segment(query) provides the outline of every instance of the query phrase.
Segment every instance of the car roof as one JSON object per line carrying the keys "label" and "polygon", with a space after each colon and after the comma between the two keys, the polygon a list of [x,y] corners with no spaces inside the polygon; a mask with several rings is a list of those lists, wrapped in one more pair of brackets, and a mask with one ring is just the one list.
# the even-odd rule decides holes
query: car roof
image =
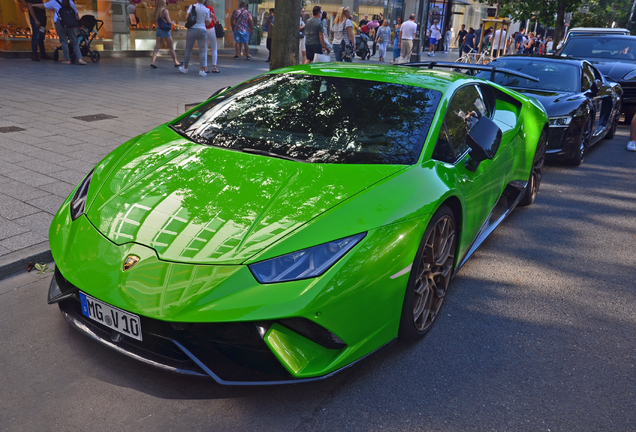
{"label": "car roof", "polygon": [[[579,35],[575,35],[576,39],[591,38],[596,38],[594,39],[603,38],[607,38],[625,40],[632,40],[636,39],[635,35],[610,34],[581,34]],[[571,40],[575,38],[570,39]]]}
{"label": "car roof", "polygon": [[515,58],[524,59],[531,58],[542,61],[551,62],[559,62],[568,63],[573,65],[580,66],[585,62],[589,63],[587,60],[569,57],[560,57],[540,55],[527,55],[508,55],[500,57],[501,59],[510,58]]}
{"label": "car roof", "polygon": [[629,30],[624,28],[609,28],[587,27],[581,27],[577,28],[573,28],[567,33],[569,34],[577,32],[579,33],[584,32],[596,33],[596,32],[600,33],[604,32],[613,34],[618,33],[622,33],[627,35],[631,34]]}
{"label": "car roof", "polygon": [[367,80],[409,85],[435,90],[445,93],[450,87],[455,87],[455,83],[459,81],[478,81],[465,74],[443,70],[393,65],[384,65],[361,63],[316,63],[282,68],[269,72],[274,74],[287,73],[300,73],[319,76],[329,76]]}

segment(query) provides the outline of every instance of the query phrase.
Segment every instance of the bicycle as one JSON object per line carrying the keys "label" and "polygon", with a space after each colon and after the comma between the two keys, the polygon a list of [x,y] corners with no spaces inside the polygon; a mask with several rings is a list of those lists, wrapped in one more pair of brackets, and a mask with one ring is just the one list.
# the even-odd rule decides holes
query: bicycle
{"label": "bicycle", "polygon": [[[472,47],[468,47],[469,51],[462,54],[463,55],[454,61],[457,63],[483,65],[488,64],[491,60],[490,56],[485,53],[479,53],[474,49]],[[458,72],[462,72],[462,68],[458,67],[458,68],[452,70]],[[474,73],[470,70],[465,70],[467,74],[471,75]]]}

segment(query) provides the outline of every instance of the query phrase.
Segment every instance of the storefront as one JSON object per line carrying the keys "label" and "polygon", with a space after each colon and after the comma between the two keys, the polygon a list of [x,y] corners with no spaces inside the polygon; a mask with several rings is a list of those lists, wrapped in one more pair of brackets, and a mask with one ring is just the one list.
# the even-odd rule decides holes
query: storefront
{"label": "storefront", "polygon": [[[353,19],[357,24],[367,13],[372,20],[381,12],[394,26],[398,17],[406,19],[415,13],[419,29],[427,29],[434,20],[438,18],[442,32],[447,25],[452,29],[453,42],[461,24],[477,29],[482,18],[486,18],[488,9],[493,7],[470,0],[328,0],[324,1],[306,0],[305,7],[307,18],[313,6],[320,4],[330,20],[342,6],[347,6],[352,11]],[[113,55],[128,53],[152,51],[155,45],[156,21],[154,17],[156,10],[156,0],[75,0],[80,16],[88,14],[103,22],[103,26],[91,48]],[[31,32],[25,0],[0,0],[0,56],[9,57],[31,53]],[[167,0],[167,6],[172,20],[178,24],[172,32],[176,50],[184,50],[186,30],[184,26],[187,8],[193,0]],[[239,0],[211,0],[211,4],[215,10],[217,18],[229,32],[231,14],[238,6]],[[255,19],[255,24],[260,25],[268,18],[270,8],[275,8],[276,0],[267,0],[260,4],[250,4],[249,8]],[[52,11],[47,11],[48,19],[45,44],[48,52],[60,45],[53,24]],[[231,36],[219,41],[219,48],[234,48],[234,42]],[[259,43],[262,32],[259,27],[251,43]],[[426,43],[426,32],[417,31],[419,36],[424,38],[422,46]]]}
{"label": "storefront", "polygon": [[[156,21],[154,17],[156,9],[156,0],[75,0],[80,16],[91,15],[104,23],[97,37],[92,43],[91,48],[103,52],[119,52],[150,51],[154,49],[156,41]],[[21,53],[31,53],[31,30],[25,0],[0,0],[0,56],[14,57]],[[171,19],[177,23],[177,28],[172,31],[176,50],[184,49],[186,30],[184,26],[187,8],[192,4],[193,0],[166,0]],[[231,12],[238,7],[239,0],[212,0],[211,4],[214,9],[218,20],[223,24],[227,32],[229,28]],[[45,45],[48,52],[59,45],[53,22],[53,11],[47,11],[47,20]],[[229,37],[219,41],[219,48],[234,47],[233,38]]]}

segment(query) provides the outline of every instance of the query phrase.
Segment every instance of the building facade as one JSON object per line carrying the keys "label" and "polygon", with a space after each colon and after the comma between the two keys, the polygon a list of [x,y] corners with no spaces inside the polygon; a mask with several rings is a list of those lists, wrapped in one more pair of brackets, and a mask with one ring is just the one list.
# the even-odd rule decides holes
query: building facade
{"label": "building facade", "polygon": [[[329,0],[323,1],[305,0],[307,16],[315,4],[320,4],[330,18],[340,7],[347,6],[352,11],[354,21],[359,22],[367,13],[372,20],[380,12],[394,25],[398,16],[408,20],[409,14],[416,14],[420,36],[425,37],[425,31],[436,18],[442,25],[442,30],[447,26],[451,28],[453,41],[462,24],[477,29],[482,18],[487,17],[490,7],[472,0]],[[90,48],[113,55],[130,53],[136,51],[145,52],[153,50],[156,42],[156,23],[153,19],[156,8],[156,0],[74,0],[81,16],[89,14],[103,22],[103,26]],[[24,0],[0,0],[0,57],[13,57],[28,55],[31,50],[31,30],[28,17],[28,10]],[[167,0],[167,6],[172,20],[178,24],[172,32],[176,50],[185,49],[185,12],[194,0]],[[211,0],[217,18],[229,32],[231,12],[238,7],[239,0]],[[261,24],[267,18],[269,8],[275,8],[276,0],[267,0],[262,3],[249,6],[257,24]],[[48,52],[60,45],[53,24],[52,11],[47,11],[48,19],[45,44]],[[233,37],[229,36],[219,42],[219,48],[234,47]],[[259,43],[255,36],[251,42]]]}

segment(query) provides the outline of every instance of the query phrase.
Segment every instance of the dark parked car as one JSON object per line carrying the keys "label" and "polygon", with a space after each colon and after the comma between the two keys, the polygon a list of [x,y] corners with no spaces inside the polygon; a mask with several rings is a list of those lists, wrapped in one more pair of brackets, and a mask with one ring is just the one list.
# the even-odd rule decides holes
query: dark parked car
{"label": "dark parked car", "polygon": [[[574,59],[523,55],[525,56],[506,56],[493,61],[490,65],[525,73],[539,78],[539,82],[532,81],[516,76],[500,73],[495,75],[495,82],[511,88],[525,95],[535,97],[544,105],[550,119],[550,130],[546,155],[548,159],[564,160],[575,165],[582,163],[588,148],[603,138],[613,138],[620,115],[620,102],[622,91],[620,85],[606,80],[600,72],[587,61]],[[479,72],[478,77],[488,78],[489,72]]]}
{"label": "dark parked car", "polygon": [[636,36],[621,36],[617,35],[595,36],[586,36],[580,35],[570,39],[555,55],[563,57],[571,57],[588,60],[605,76],[619,83],[623,89],[622,110],[625,114],[625,119],[628,124],[636,112]]}

